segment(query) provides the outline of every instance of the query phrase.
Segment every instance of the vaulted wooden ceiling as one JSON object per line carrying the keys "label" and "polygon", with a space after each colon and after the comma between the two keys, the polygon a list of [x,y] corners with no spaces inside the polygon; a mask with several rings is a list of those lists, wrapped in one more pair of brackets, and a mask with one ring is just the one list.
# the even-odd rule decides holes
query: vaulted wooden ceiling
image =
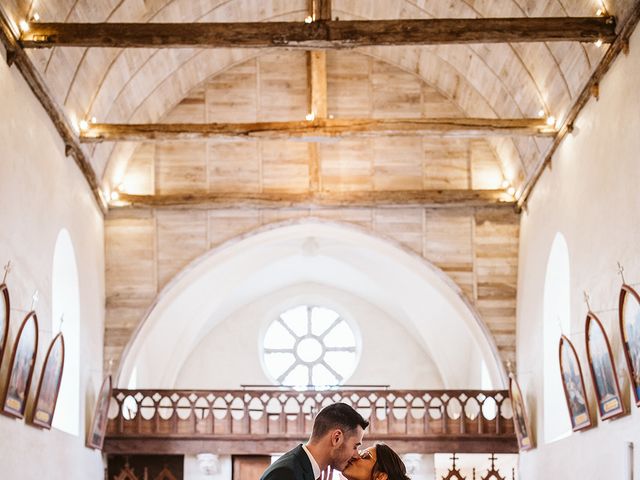
{"label": "vaulted wooden ceiling", "polygon": [[[383,120],[433,118],[532,119],[554,117],[553,126],[566,130],[584,100],[585,92],[610,48],[608,43],[567,41],[519,42],[356,47],[352,52],[336,52],[324,72],[328,111],[314,121],[350,118]],[[215,79],[275,52],[270,48],[92,48],[64,47],[26,50],[53,101],[71,124],[94,117],[99,124],[154,124],[169,121],[181,102],[194,97]],[[255,22],[304,22],[314,3],[304,0],[2,0],[5,15],[15,23],[38,14],[40,23],[124,22],[128,23]],[[618,32],[630,17],[637,16],[638,2],[633,0],[514,0],[492,1],[454,0],[332,0],[330,18],[343,20],[520,18],[531,17],[596,17],[596,11],[616,16]],[[516,134],[486,134],[486,143],[495,154],[501,177],[495,188],[513,185],[516,199],[528,191],[558,138],[528,133]],[[335,89],[342,73],[334,66],[348,58],[357,64],[363,57],[387,66],[385,80],[378,76],[377,88],[393,88],[402,100],[386,109],[351,112],[358,115],[344,115],[334,98],[358,94],[357,82],[350,83],[351,93]],[[100,187],[108,192],[121,184],[140,142],[120,141],[83,145],[81,154],[87,157]],[[312,101],[306,110],[300,102],[285,115],[277,108],[242,110],[242,104],[230,106],[237,114],[235,119],[223,110],[206,118],[207,122],[305,122],[305,113],[313,108],[313,92],[301,93]],[[297,53],[284,51],[278,58],[277,70],[287,73],[276,81],[297,85],[295,79],[309,75],[307,85],[312,85],[313,68],[306,69]],[[385,124],[373,137],[395,137],[399,132]],[[451,106],[445,113],[428,107],[432,101]],[[406,78],[414,78],[422,93],[416,96],[410,93],[415,86]],[[330,135],[317,130],[299,134],[303,137]],[[182,122],[200,123],[206,119],[181,117]],[[264,95],[257,81],[252,95]],[[421,128],[413,136],[434,135]],[[239,87],[231,79],[228,88],[230,92]],[[434,92],[428,99],[423,92]]]}

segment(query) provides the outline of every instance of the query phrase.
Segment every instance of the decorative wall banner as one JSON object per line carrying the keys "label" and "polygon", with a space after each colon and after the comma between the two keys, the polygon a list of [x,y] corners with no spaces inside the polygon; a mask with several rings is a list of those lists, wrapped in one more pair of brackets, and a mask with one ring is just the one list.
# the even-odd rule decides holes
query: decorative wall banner
{"label": "decorative wall banner", "polygon": [[632,390],[635,398],[636,406],[640,406],[640,295],[629,285],[623,284],[621,288],[619,300],[619,322],[620,332]]}
{"label": "decorative wall banner", "polygon": [[596,395],[600,415],[602,420],[616,417],[623,414],[624,410],[613,357],[610,345],[603,325],[593,312],[588,312],[585,327],[587,353],[591,375]]}
{"label": "decorative wall banner", "polygon": [[111,400],[112,392],[112,380],[109,374],[103,381],[96,403],[91,429],[88,436],[86,445],[89,447],[101,450],[103,446],[107,426],[109,405]]}
{"label": "decorative wall banner", "polygon": [[9,334],[10,318],[10,299],[7,285],[3,282],[0,286],[0,368],[1,368],[4,355],[6,349],[7,339]]}
{"label": "decorative wall banner", "polygon": [[519,385],[513,374],[509,374],[509,389],[513,412],[513,419],[520,452],[521,451],[526,451],[534,448],[535,446],[533,439],[524,401]]}
{"label": "decorative wall banner", "polygon": [[51,428],[59,391],[63,374],[65,351],[64,339],[62,333],[58,333],[51,343],[47,352],[41,375],[36,397],[35,405],[32,418],[32,423],[47,429]]}
{"label": "decorative wall banner", "polygon": [[573,431],[577,431],[591,427],[592,425],[587,396],[581,367],[577,353],[572,343],[566,336],[562,335],[559,344],[559,355],[560,369],[564,391]]}
{"label": "decorative wall banner", "polygon": [[22,323],[16,339],[11,361],[2,408],[3,413],[23,419],[29,393],[35,362],[37,352],[38,340],[38,326],[37,317],[34,311],[30,311],[26,316]]}

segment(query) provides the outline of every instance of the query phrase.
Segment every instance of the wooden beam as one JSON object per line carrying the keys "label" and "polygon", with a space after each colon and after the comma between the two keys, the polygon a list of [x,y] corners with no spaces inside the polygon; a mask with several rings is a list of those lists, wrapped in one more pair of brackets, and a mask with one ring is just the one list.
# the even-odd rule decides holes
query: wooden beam
{"label": "wooden beam", "polygon": [[24,48],[36,48],[70,46],[81,47],[157,48],[192,47],[237,48],[337,49],[379,45],[421,45],[483,43],[569,41],[592,42],[599,40],[610,43],[615,37],[615,22],[613,17],[520,17],[513,18],[417,19],[361,21],[318,20],[311,23],[296,22],[202,23],[32,23],[28,32],[22,34],[21,43]]}
{"label": "wooden beam", "polygon": [[594,86],[599,86],[602,79],[620,53],[625,51],[628,46],[629,39],[640,20],[640,1],[636,1],[635,5],[625,20],[616,39],[607,50],[566,116],[553,142],[544,155],[534,168],[533,173],[526,182],[518,199],[518,212],[525,206],[536,184],[544,171],[545,167],[551,163],[554,154],[567,134],[572,131],[574,122],[581,111],[593,95]]}
{"label": "wooden beam", "polygon": [[314,115],[314,118],[323,119],[327,118],[327,82],[326,55],[326,51],[309,51],[307,55],[308,85],[308,112]]}
{"label": "wooden beam", "polygon": [[308,146],[308,162],[309,190],[312,191],[319,191],[321,188],[321,180],[320,151],[318,143],[309,143]]}
{"label": "wooden beam", "polygon": [[93,124],[79,136],[82,142],[91,143],[106,141],[149,141],[198,140],[214,138],[223,139],[300,139],[311,142],[317,141],[321,138],[332,137],[346,138],[392,136],[478,137],[495,136],[540,135],[553,136],[557,131],[547,125],[544,119],[533,118],[517,119],[461,118],[357,119],[317,119],[310,121],[243,123],[145,124]]}
{"label": "wooden beam", "polygon": [[10,22],[0,7],[0,40],[7,53],[7,59],[10,65],[15,65],[46,112],[65,145],[65,154],[72,157],[86,180],[97,204],[103,214],[107,212],[107,205],[102,195],[98,179],[87,157],[82,149],[77,135],[71,126],[63,110],[53,101],[53,97],[37,69],[20,45],[13,31]]}
{"label": "wooden beam", "polygon": [[[327,116],[327,88],[326,65],[326,52],[322,51],[309,51],[307,54],[308,98],[308,111],[311,116],[319,122],[324,121]],[[310,142],[308,146],[309,154],[309,190],[316,191],[320,190],[321,172],[319,145],[315,142]]]}
{"label": "wooden beam", "polygon": [[[307,112],[315,119],[323,120],[327,118],[327,86],[326,51],[315,50],[307,51],[308,107]],[[321,171],[319,145],[314,142],[308,144],[309,156],[309,189],[312,191],[319,191],[321,187]],[[310,15],[313,20],[331,20],[331,0],[308,0],[308,6]]]}
{"label": "wooden beam", "polygon": [[120,193],[118,201],[111,204],[110,209],[114,210],[128,208],[212,209],[246,208],[321,209],[344,208],[399,208],[414,207],[437,208],[464,207],[513,207],[516,200],[502,190],[411,190],[409,191],[377,191],[313,192],[291,193],[265,192],[258,193],[246,192],[221,192],[154,195],[135,195]]}
{"label": "wooden beam", "polygon": [[[319,122],[325,121],[327,115],[327,87],[326,64],[326,52],[322,51],[309,51],[307,54],[308,98],[308,111],[311,116]],[[309,190],[316,191],[320,189],[321,171],[319,145],[315,142],[310,142],[308,146],[309,154]]]}
{"label": "wooden beam", "polygon": [[332,12],[332,0],[308,0],[309,10],[314,20],[331,20]]}

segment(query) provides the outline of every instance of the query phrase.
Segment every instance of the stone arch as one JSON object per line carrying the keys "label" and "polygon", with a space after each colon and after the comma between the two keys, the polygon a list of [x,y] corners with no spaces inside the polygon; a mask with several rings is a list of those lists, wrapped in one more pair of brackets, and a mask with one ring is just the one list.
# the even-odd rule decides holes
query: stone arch
{"label": "stone arch", "polygon": [[[164,287],[147,311],[122,354],[117,380],[117,385],[126,386],[132,373],[136,371],[139,387],[171,388],[181,363],[204,333],[240,306],[268,290],[299,281],[317,281],[375,300],[382,309],[393,310],[399,319],[411,326],[437,364],[446,388],[463,388],[475,383],[480,389],[481,365],[487,370],[493,387],[504,388],[505,374],[494,339],[476,310],[457,285],[444,272],[420,255],[394,241],[359,226],[311,218],[268,224],[234,238],[210,250],[189,264]],[[312,237],[318,246],[316,253],[308,255],[303,252],[303,243]],[[277,277],[287,271],[289,276]],[[473,363],[478,369],[473,375]]]}

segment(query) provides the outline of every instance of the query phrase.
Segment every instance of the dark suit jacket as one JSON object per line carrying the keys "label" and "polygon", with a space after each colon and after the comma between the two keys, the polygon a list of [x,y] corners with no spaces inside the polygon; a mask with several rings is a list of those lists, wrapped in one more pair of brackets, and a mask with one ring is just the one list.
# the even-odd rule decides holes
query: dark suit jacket
{"label": "dark suit jacket", "polygon": [[299,445],[283,455],[268,468],[267,468],[259,480],[315,480],[311,463],[306,453],[301,445]]}

